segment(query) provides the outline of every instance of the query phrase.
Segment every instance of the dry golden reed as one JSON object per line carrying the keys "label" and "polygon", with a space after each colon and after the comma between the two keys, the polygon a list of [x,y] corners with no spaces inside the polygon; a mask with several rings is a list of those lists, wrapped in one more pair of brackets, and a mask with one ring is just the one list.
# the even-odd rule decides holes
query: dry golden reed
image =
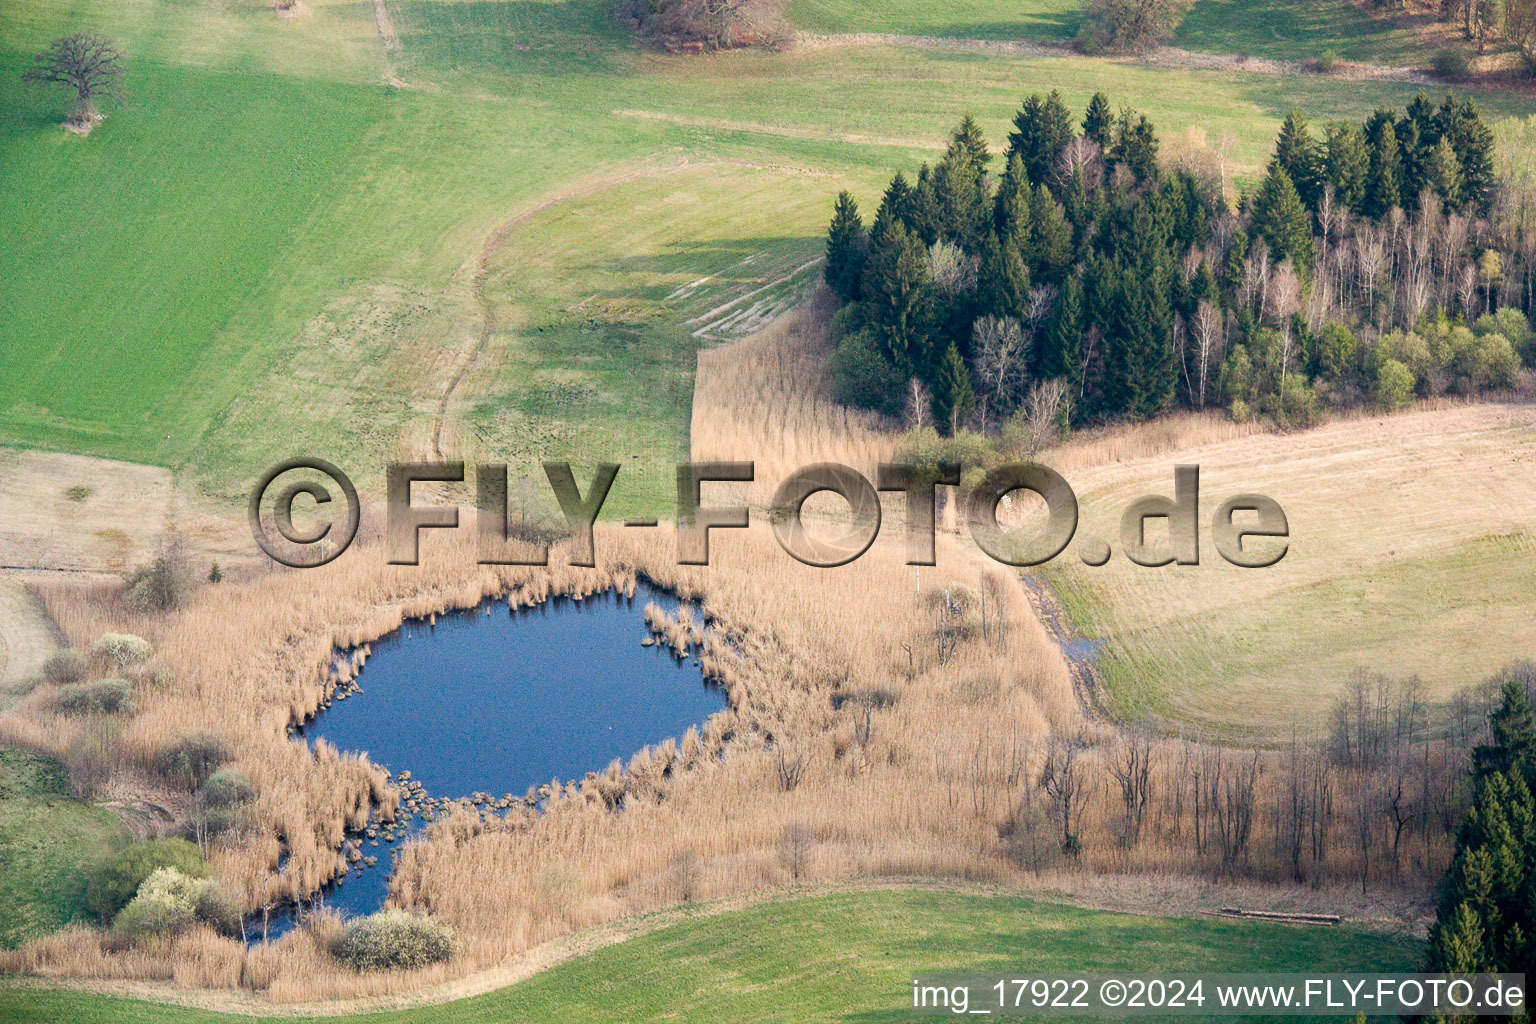
{"label": "dry golden reed", "polygon": [[[124,777],[140,778],[163,746],[189,730],[211,729],[227,739],[258,790],[257,834],[213,854],[218,876],[250,908],[311,892],[336,876],[345,831],[398,799],[382,771],[363,758],[289,737],[366,658],[367,645],[411,618],[427,618],[493,598],[515,606],[616,588],[631,595],[640,576],[698,603],[703,622],[646,611],[646,625],[676,649],[695,645],[706,671],[726,688],[730,705],[702,726],[575,780],[550,780],[538,813],[516,809],[501,820],[454,809],[403,850],[391,884],[391,904],[432,912],[458,932],[462,953],[451,963],[416,972],[359,976],[324,954],[333,920],[246,952],[237,942],[198,931],[156,948],[117,950],[94,932],[76,927],[0,958],[0,966],[61,977],[132,978],[258,991],[279,1002],[411,992],[496,966],[542,942],[578,929],[672,904],[790,884],[888,876],[1023,882],[1042,866],[1019,851],[1030,835],[1053,847],[1059,819],[1040,815],[1043,772],[1070,739],[1082,773],[1074,829],[1083,849],[1074,871],[1217,874],[1214,848],[1190,852],[1187,744],[1158,741],[1145,825],[1126,843],[1111,771],[1119,730],[1085,716],[1065,661],[1032,611],[1021,582],[953,535],[939,537],[937,568],[908,567],[900,516],[888,509],[886,531],[864,557],[837,570],[804,567],[780,550],[766,524],[713,533],[709,567],[678,566],[672,530],[597,529],[598,569],[562,565],[558,547],[548,569],[477,565],[473,531],[424,534],[420,567],[389,566],[378,543],[363,543],[321,570],[281,571],[197,591],[185,608],[164,620],[128,618],[108,595],[71,587],[46,590],[47,606],[73,644],[84,647],[107,629],[142,632],[157,651],[136,682],[140,712],[121,727]],[[868,473],[894,450],[894,437],[873,420],[824,399],[825,311],[813,304],[754,338],[701,355],[693,429],[695,457],[756,460],[759,481],[744,489],[759,506],[788,471],[812,461],[840,461]],[[1279,797],[1276,755],[1267,755],[1257,783],[1253,836],[1233,875],[1282,879],[1286,872],[1266,810]],[[1088,462],[1248,429],[1188,416],[1154,437],[1078,441],[1070,458]],[[40,696],[0,720],[0,738],[62,752],[80,724],[49,715]],[[1349,877],[1343,817],[1330,823],[1335,856],[1314,866],[1320,877]],[[1429,847],[1407,879],[1427,877],[1442,854]]]}

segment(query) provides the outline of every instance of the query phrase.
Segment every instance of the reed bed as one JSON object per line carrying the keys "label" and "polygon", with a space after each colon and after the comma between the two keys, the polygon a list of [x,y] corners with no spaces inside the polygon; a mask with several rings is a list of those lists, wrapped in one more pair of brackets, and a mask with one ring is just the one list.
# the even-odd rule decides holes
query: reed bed
{"label": "reed bed", "polygon": [[[162,620],[128,619],[112,595],[70,586],[45,589],[47,606],[73,644],[84,647],[103,631],[133,628],[157,650],[136,679],[139,712],[119,727],[123,769],[145,769],[164,746],[193,729],[223,735],[258,791],[256,832],[213,853],[219,879],[250,908],[311,893],[337,874],[346,829],[393,811],[398,794],[369,761],[287,735],[360,672],[370,644],[412,618],[430,618],[495,597],[514,607],[653,581],[689,602],[677,617],[647,608],[646,626],[676,651],[692,651],[729,695],[728,707],[689,733],[576,779],[548,780],[535,809],[521,804],[502,816],[454,809],[405,846],[392,878],[391,905],[430,912],[456,930],[462,951],[452,962],[420,971],[365,976],[342,968],[324,953],[331,917],[248,952],[238,942],[197,931],[152,948],[119,949],[91,929],[74,928],[0,957],[0,968],[57,976],[149,979],[184,986],[251,989],[283,1002],[414,992],[503,963],[535,945],[574,930],[680,902],[809,881],[916,876],[1007,882],[1106,872],[1261,879],[1290,878],[1279,808],[1288,791],[1282,753],[1259,754],[1247,800],[1252,833],[1237,857],[1189,838],[1206,792],[1190,788],[1211,748],[1175,740],[1149,741],[1146,806],[1134,834],[1127,828],[1114,769],[1125,743],[1118,729],[1084,715],[1066,663],[1033,612],[1020,582],[955,536],[940,535],[936,568],[906,566],[904,539],[889,529],[861,559],[837,569],[810,568],[788,557],[763,522],[713,533],[709,567],[679,566],[673,532],[597,528],[598,569],[567,566],[557,546],[547,569],[478,565],[473,530],[424,533],[420,567],[389,566],[377,541],[365,541],[323,569],[276,572],[197,591],[185,608]],[[878,424],[819,398],[827,338],[815,306],[744,342],[701,355],[694,429],[695,457],[757,460],[760,473],[746,496],[761,505],[778,480],[807,461],[840,461],[869,473],[895,446]],[[0,718],[0,739],[61,752],[85,725],[49,715],[42,695]],[[1328,857],[1303,859],[1317,885],[1351,878],[1344,777],[1333,778],[1341,811],[1320,816]],[[1414,891],[1443,861],[1443,844],[1426,827],[1421,853],[1362,874],[1378,887],[1393,880]],[[1064,823],[1044,781],[1070,749],[1079,773],[1071,820]],[[1192,418],[1167,439],[1135,441],[1136,450],[1220,433],[1218,424]],[[1085,443],[1083,460],[1115,457],[1113,442]],[[1076,855],[1060,856],[1061,830],[1075,835]],[[1242,779],[1238,754],[1224,754],[1227,777]]]}

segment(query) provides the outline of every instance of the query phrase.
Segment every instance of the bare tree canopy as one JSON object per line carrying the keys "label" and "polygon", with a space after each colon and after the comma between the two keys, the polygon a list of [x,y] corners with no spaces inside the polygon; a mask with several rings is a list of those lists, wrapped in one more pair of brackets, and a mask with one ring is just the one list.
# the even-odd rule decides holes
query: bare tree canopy
{"label": "bare tree canopy", "polygon": [[33,66],[23,74],[23,81],[30,85],[59,85],[74,91],[74,104],[68,120],[74,124],[87,124],[99,118],[98,100],[107,99],[121,103],[124,95],[123,84],[126,60],[109,38],[89,33],[77,33],[55,39],[48,49],[35,56]]}

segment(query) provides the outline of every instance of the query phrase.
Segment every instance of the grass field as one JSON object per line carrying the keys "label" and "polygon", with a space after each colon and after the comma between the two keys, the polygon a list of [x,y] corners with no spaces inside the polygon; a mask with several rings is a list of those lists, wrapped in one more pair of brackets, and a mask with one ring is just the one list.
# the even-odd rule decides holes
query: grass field
{"label": "grass field", "polygon": [[[915,891],[883,891],[806,898],[693,919],[590,953],[500,991],[435,1007],[328,1019],[341,1024],[403,1024],[427,1020],[449,1024],[510,1024],[562,1020],[640,1024],[647,1021],[702,1022],[834,1021],[865,1022],[908,1020],[912,973],[943,970],[1114,971],[1246,970],[1385,971],[1412,969],[1418,943],[1346,929],[1323,929],[1194,918],[1153,918],[1071,908],[1019,898]],[[78,993],[0,987],[0,1017],[13,1024],[38,1024],[66,1020],[73,1024],[236,1024],[259,1024],[269,1018],[226,1015]]]}
{"label": "grass field", "polygon": [[[1536,448],[1536,423],[1528,406],[1474,406],[1336,423],[1297,435],[1258,435],[1067,474],[1083,504],[1077,544],[1093,536],[1109,540],[1117,555],[1103,568],[1086,567],[1071,550],[1046,571],[1079,631],[1104,643],[1097,662],[1110,709],[1121,717],[1192,725],[1236,735],[1288,736],[1292,723],[1318,726],[1356,669],[1422,679],[1425,698],[1437,703],[1513,661],[1536,656],[1527,624],[1536,599],[1536,581],[1528,570],[1535,543],[1536,502],[1525,483]],[[1172,494],[1175,463],[1201,466],[1201,565],[1143,568],[1120,556],[1118,516],[1140,494]],[[1270,569],[1239,569],[1221,560],[1210,541],[1209,519],[1227,495],[1254,491],[1272,496],[1286,510],[1291,536],[1286,557]],[[1160,523],[1148,527],[1150,537],[1166,536]]]}
{"label": "grass field", "polygon": [[[1431,23],[1429,17],[1389,14],[1349,0],[1317,0],[1303,4],[1290,0],[1197,0],[1171,44],[1199,52],[1299,60],[1318,56],[1329,49],[1345,60],[1407,66],[1424,66],[1429,56],[1422,42],[1422,30]],[[1081,26],[1084,4],[1069,0],[1029,0],[1023,4],[1006,0],[956,0],[952,3],[898,3],[891,0],[792,0],[788,13],[797,29],[820,34],[870,32],[992,40],[1024,39],[1041,42],[1064,42],[1073,38]]]}
{"label": "grass field", "polygon": [[82,867],[107,854],[127,838],[127,831],[113,812],[71,799],[64,771],[58,763],[16,750],[0,748],[0,909],[0,947],[12,947],[84,916]]}
{"label": "grass field", "polygon": [[[366,5],[320,2],[290,22],[254,0],[212,8],[155,0],[121,4],[42,2],[0,11],[0,231],[15,241],[0,253],[6,315],[0,318],[0,439],[171,466],[214,495],[235,499],[259,470],[292,450],[328,456],[367,484],[387,457],[444,442],[462,453],[591,460],[639,455],[647,473],[620,477],[610,509],[620,515],[661,502],[666,465],[685,449],[693,354],[698,345],[746,329],[793,297],[815,270],[779,281],[818,255],[831,196],[846,186],[872,206],[890,170],[930,158],[961,113],[974,110],[996,143],[1025,92],[1057,86],[1076,107],[1098,88],[1147,110],[1174,147],[1193,129],[1215,146],[1226,139],[1234,174],[1255,175],[1285,110],[1300,104],[1318,121],[1408,99],[1409,86],[1219,72],[1172,72],[1066,56],[1041,59],[881,46],[676,58],[639,52],[607,15],[607,1],[389,4],[394,35],[382,45]],[[20,87],[16,71],[51,36],[80,27],[109,31],[131,56],[131,103],[85,140],[58,131],[59,99]],[[1485,103],[1494,115],[1521,112],[1519,99],[1492,94]],[[766,285],[771,287],[696,324],[685,322]],[[743,310],[749,314],[696,336],[699,329]]]}

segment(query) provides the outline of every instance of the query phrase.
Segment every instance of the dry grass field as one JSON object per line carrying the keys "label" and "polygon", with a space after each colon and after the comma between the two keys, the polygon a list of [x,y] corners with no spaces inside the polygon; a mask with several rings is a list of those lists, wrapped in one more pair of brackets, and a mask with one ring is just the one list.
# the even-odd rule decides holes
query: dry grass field
{"label": "dry grass field", "polygon": [[[1105,643],[1097,661],[1108,707],[1121,717],[1192,726],[1231,736],[1275,737],[1288,734],[1293,723],[1317,726],[1357,670],[1423,680],[1423,697],[1437,704],[1514,660],[1530,657],[1536,575],[1530,570],[1536,546],[1536,411],[1529,405],[1487,404],[1424,408],[1398,415],[1344,419],[1304,433],[1199,438],[1148,454],[1114,455],[1092,440],[1047,456],[1071,481],[1081,503],[1080,528],[1072,549],[1045,571],[1081,634]],[[1181,462],[1201,466],[1201,564],[1140,568],[1119,554],[1119,517],[1129,502],[1144,494],[1173,494],[1173,467]],[[1221,560],[1209,537],[1210,518],[1224,498],[1241,491],[1268,494],[1285,509],[1291,534],[1286,557],[1270,569],[1242,569]],[[1084,566],[1074,550],[1090,537],[1109,540],[1117,555],[1103,567]]]}

